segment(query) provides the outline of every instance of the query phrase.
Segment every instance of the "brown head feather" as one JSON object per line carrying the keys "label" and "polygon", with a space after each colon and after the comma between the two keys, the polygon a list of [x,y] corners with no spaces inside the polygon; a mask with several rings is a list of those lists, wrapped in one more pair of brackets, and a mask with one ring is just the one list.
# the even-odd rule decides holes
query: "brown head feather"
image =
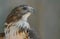
{"label": "brown head feather", "polygon": [[[21,19],[21,16],[23,15],[21,15],[19,7],[17,7],[13,9],[11,13],[7,16],[6,22],[9,24],[11,22],[17,21],[17,20]],[[18,15],[19,13],[19,17]]]}

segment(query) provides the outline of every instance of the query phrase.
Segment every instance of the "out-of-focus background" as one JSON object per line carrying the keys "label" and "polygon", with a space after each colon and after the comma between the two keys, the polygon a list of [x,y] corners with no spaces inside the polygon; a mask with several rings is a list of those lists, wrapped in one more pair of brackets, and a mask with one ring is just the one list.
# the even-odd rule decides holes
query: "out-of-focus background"
{"label": "out-of-focus background", "polygon": [[29,22],[31,26],[32,27],[37,31],[38,35],[41,35],[39,36],[43,39],[60,39],[60,0],[0,0],[0,33],[3,33],[4,29],[4,22],[8,14],[10,13],[13,8],[19,5],[24,4],[32,6],[34,9],[35,7],[35,11],[34,14],[31,15],[29,19]]}

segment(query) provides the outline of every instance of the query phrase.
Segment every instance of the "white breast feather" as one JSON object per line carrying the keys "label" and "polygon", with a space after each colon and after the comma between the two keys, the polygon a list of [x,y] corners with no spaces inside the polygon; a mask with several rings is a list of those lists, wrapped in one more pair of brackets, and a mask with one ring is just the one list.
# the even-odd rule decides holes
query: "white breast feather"
{"label": "white breast feather", "polygon": [[[5,34],[6,36],[5,36],[5,39],[11,39],[12,38],[12,39],[17,39],[16,32],[19,29],[19,27],[28,28],[30,29],[29,23],[25,21],[23,21],[21,20],[12,24],[10,28],[5,28]],[[8,32],[10,30],[10,32]],[[12,37],[10,38],[10,37]]]}

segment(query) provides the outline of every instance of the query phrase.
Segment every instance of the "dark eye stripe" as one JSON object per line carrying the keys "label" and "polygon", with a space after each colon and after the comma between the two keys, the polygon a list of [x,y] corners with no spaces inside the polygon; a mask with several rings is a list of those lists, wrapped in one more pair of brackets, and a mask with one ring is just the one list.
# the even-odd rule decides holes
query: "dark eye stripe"
{"label": "dark eye stripe", "polygon": [[27,5],[20,5],[20,7],[29,6]]}
{"label": "dark eye stripe", "polygon": [[23,10],[27,10],[27,8],[25,7],[23,7]]}

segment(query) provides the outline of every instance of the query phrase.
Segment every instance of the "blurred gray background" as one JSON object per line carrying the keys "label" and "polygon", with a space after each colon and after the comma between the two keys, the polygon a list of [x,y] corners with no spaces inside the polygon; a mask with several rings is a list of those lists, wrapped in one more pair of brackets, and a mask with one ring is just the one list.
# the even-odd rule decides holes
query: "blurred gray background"
{"label": "blurred gray background", "polygon": [[29,19],[29,22],[31,26],[32,27],[36,30],[41,37],[43,39],[60,39],[60,0],[0,0],[0,33],[2,33],[4,29],[4,22],[7,16],[11,11],[14,7],[22,4],[26,4],[31,6],[35,8],[36,9],[35,14],[31,15]]}

